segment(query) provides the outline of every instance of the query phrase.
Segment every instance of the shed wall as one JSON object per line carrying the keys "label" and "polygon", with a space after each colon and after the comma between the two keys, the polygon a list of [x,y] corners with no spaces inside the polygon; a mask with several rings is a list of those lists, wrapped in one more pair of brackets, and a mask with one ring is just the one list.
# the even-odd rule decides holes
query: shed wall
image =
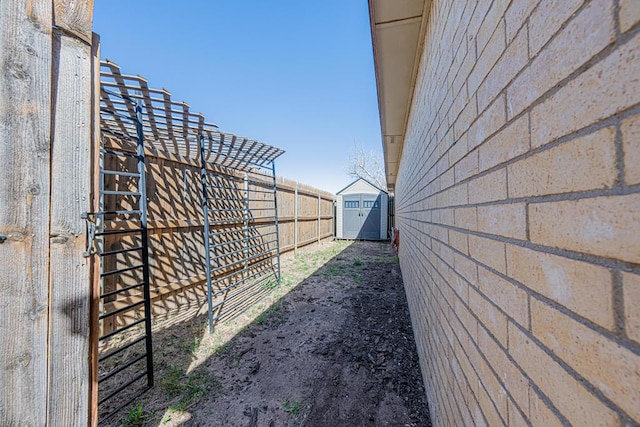
{"label": "shed wall", "polygon": [[344,234],[343,233],[343,199],[342,195],[337,195],[336,198],[336,238],[343,238]]}
{"label": "shed wall", "polygon": [[365,194],[378,195],[380,196],[380,228],[379,239],[383,240],[387,239],[388,217],[388,194],[379,190],[366,182],[362,180],[357,180],[339,193],[336,197],[336,238],[344,238],[344,230],[343,226],[344,216],[343,214],[344,210],[343,195]]}
{"label": "shed wall", "polygon": [[380,195],[380,213],[381,217],[380,224],[380,240],[386,240],[388,236],[387,237],[388,221],[388,195],[383,192]]}
{"label": "shed wall", "polygon": [[340,192],[342,194],[356,194],[360,193],[371,194],[378,194],[379,190],[366,182],[360,179],[359,179]]}
{"label": "shed wall", "polygon": [[400,231],[400,260],[434,425],[636,425],[640,420],[640,192],[640,9],[635,1],[619,0],[566,1],[504,0],[494,1],[434,0],[431,4],[421,62],[406,133],[396,189],[396,224]]}

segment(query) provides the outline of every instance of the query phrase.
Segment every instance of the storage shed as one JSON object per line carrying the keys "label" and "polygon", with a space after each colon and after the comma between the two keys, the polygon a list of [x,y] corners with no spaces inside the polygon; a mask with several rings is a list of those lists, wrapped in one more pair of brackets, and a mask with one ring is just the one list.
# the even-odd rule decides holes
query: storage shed
{"label": "storage shed", "polygon": [[336,238],[345,239],[387,240],[388,193],[364,179],[360,178],[337,193],[336,220]]}

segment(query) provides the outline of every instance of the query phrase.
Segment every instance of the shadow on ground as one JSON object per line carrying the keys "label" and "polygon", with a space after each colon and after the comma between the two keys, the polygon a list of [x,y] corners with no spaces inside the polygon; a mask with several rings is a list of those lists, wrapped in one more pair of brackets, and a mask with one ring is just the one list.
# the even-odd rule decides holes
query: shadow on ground
{"label": "shadow on ground", "polygon": [[297,257],[283,261],[282,286],[274,291],[272,296],[237,318],[219,326],[213,334],[206,333],[206,316],[176,325],[154,335],[156,386],[111,420],[109,425],[205,426],[430,426],[429,416],[397,257],[388,243],[372,242],[333,242],[325,245],[300,252]]}

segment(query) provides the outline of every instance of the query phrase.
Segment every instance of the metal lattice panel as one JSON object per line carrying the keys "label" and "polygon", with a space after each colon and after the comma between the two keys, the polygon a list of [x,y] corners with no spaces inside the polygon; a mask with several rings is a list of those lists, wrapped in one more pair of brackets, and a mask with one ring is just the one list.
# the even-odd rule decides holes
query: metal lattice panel
{"label": "metal lattice panel", "polygon": [[154,89],[149,87],[146,79],[142,77],[122,74],[118,65],[107,60],[101,62],[100,104],[102,131],[118,137],[136,138],[136,124],[129,119],[136,116],[135,105],[140,105],[142,116],[142,129],[146,146],[163,152],[177,154],[200,160],[199,140],[204,135],[205,160],[213,164],[241,171],[249,171],[255,168],[269,167],[270,163],[285,152],[281,149],[233,134],[220,131],[217,125],[205,121],[204,114],[191,112],[188,104],[172,100],[169,92],[165,89]]}
{"label": "metal lattice panel", "polygon": [[[94,249],[87,252],[98,255],[100,276],[97,281],[99,292],[98,327],[98,407],[100,423],[113,417],[141,393],[153,386],[152,305],[152,287],[157,285],[149,258],[150,244],[147,216],[147,174],[155,158],[171,159],[187,168],[199,167],[201,181],[200,200],[192,206],[190,221],[202,221],[209,327],[212,332],[214,323],[235,316],[249,303],[256,301],[280,282],[280,258],[275,159],[285,152],[275,147],[220,131],[215,124],[207,122],[202,114],[191,112],[187,103],[173,101],[167,89],[150,89],[144,77],[121,74],[119,66],[104,60],[101,64],[100,101],[100,155],[98,176],[99,192],[95,212],[87,214],[88,225],[93,229]],[[167,192],[168,184],[163,189],[166,202],[172,204],[186,201],[175,191]],[[168,178],[150,173],[156,184]],[[151,197],[161,192],[151,185]],[[163,214],[156,209],[151,215]]]}

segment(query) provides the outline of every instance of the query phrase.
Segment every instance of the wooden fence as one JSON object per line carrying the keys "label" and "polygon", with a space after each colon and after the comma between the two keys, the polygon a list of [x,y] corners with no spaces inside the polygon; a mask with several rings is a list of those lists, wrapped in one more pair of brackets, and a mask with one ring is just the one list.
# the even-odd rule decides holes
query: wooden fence
{"label": "wooden fence", "polygon": [[[204,312],[207,308],[204,235],[204,219],[201,204],[200,162],[188,157],[146,149],[150,283],[154,329],[161,329]],[[280,253],[294,252],[299,248],[333,237],[333,194],[283,178],[276,178]],[[259,233],[267,235],[275,232],[275,224],[268,194],[264,192],[266,200],[251,199],[248,209],[260,224]],[[102,333],[107,333],[143,317],[143,307],[139,306],[111,316],[100,325]],[[242,303],[222,305],[225,297],[222,293],[212,302],[222,309],[215,315],[221,320],[232,317],[250,306],[262,293],[256,291],[254,297],[243,299]],[[138,290],[120,294],[104,303],[103,312],[112,312],[136,303],[142,296]],[[126,288],[140,281],[139,273],[133,272],[105,279],[103,292]],[[111,258],[106,270],[125,269],[140,263],[139,252],[125,252]],[[105,239],[104,249],[110,251],[138,245],[131,236],[114,235]],[[108,170],[134,171],[136,162],[106,155],[103,162]],[[111,176],[105,183],[105,190],[130,191],[131,180],[126,177]],[[135,203],[126,198],[105,198],[105,210],[130,209]],[[239,185],[228,193],[231,200],[234,191],[241,192],[241,180],[228,179],[235,172],[221,171],[227,186]],[[264,190],[273,189],[273,184],[269,178],[257,175],[250,179]],[[133,149],[112,138],[103,138],[106,147],[125,151]],[[101,351],[121,344],[107,341],[101,344]],[[137,335],[133,329],[129,339]],[[115,223],[108,228],[120,228]]]}
{"label": "wooden fence", "polygon": [[[89,257],[82,256],[87,248],[87,224],[81,217],[91,210],[96,191],[92,184],[91,160],[96,158],[99,135],[99,38],[91,32],[93,1],[68,2],[48,0],[2,0],[0,8],[0,119],[0,159],[4,162],[0,172],[0,265],[4,267],[0,297],[0,335],[4,342],[0,349],[0,425],[50,425],[81,426],[96,423],[97,394],[95,368],[88,361],[97,359],[97,355],[91,354],[97,331],[90,327],[99,296],[93,293],[88,281],[100,275]],[[198,192],[200,163],[175,155],[149,151],[147,166],[149,173],[149,233],[152,297],[156,328],[171,322],[178,322],[207,308],[204,269],[203,220]],[[281,251],[286,252],[331,237],[333,228],[333,195],[280,178],[277,182]],[[112,247],[134,243],[110,238],[103,243]],[[112,261],[116,266],[137,261],[131,258]],[[114,299],[103,302],[116,308],[122,302]],[[122,312],[121,316],[138,316],[135,312]],[[107,322],[123,321],[115,316]]]}
{"label": "wooden fence", "polygon": [[[333,195],[283,178],[274,179],[267,171],[244,172],[207,163],[209,214],[212,296],[211,306],[214,324],[237,316],[269,293],[276,284],[278,252],[276,246],[277,235],[281,253],[295,253],[296,248],[320,242],[333,236]],[[201,162],[193,158],[145,147],[146,195],[148,218],[149,282],[152,329],[157,331],[205,313],[208,307],[205,235]],[[145,371],[141,338],[145,335],[145,296],[139,284],[144,281],[142,265],[141,236],[136,232],[104,234],[99,246],[102,254],[102,278],[99,283],[102,296],[99,323],[99,355],[119,354],[115,359],[98,366],[99,377],[108,378],[99,387],[101,397],[119,393],[123,397],[112,402],[103,401],[99,407],[100,417],[115,413],[121,401],[126,401],[140,391],[139,386],[117,391],[119,384],[126,383],[136,374]],[[103,155],[100,163],[107,173],[103,173],[101,210],[105,212],[104,230],[117,231],[136,230],[139,223],[126,218],[129,212],[135,212],[140,195],[137,179],[133,177],[138,161],[133,155],[135,148],[130,139],[104,132],[102,136]],[[127,371],[118,372],[118,367],[129,362],[133,363]],[[117,211],[124,212],[125,218],[111,216]],[[276,229],[275,205],[278,212],[278,225]],[[117,372],[112,378],[109,372]],[[276,198],[274,205],[274,183]]]}
{"label": "wooden fence", "polygon": [[334,195],[294,181],[278,177],[277,183],[278,193],[278,209],[280,229],[280,249],[281,253],[289,252],[313,243],[317,243],[334,235]]}
{"label": "wooden fence", "polygon": [[92,1],[67,2],[48,0],[3,0],[0,4],[0,159],[0,263],[2,270],[0,301],[0,425],[34,425],[86,426],[89,416],[89,354],[90,262],[82,256],[85,246],[85,224],[80,215],[89,209],[92,126],[97,113],[92,107],[92,64],[96,63],[98,42],[91,32]]}

